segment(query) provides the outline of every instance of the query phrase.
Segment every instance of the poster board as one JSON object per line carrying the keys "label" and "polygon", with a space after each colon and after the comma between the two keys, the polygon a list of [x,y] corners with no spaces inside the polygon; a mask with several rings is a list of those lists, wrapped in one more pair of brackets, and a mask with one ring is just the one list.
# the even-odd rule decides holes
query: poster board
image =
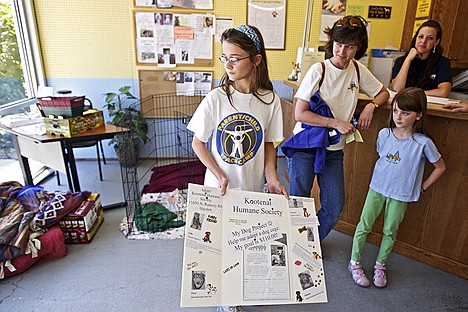
{"label": "poster board", "polygon": [[264,40],[265,49],[277,49],[281,50],[285,49],[286,18],[286,0],[248,0],[247,7],[247,24],[255,26],[259,29],[263,36]]}
{"label": "poster board", "polygon": [[[193,113],[204,96],[202,93],[198,92],[193,96],[176,95],[177,91],[177,81],[174,79],[168,79],[168,75],[176,75],[176,71],[170,70],[166,71],[160,70],[138,70],[139,80],[139,91],[141,101],[140,105],[140,109],[145,118],[175,118],[180,117],[173,110],[169,109],[172,106],[183,106],[188,115]],[[209,89],[211,90],[213,86],[213,78],[209,83]],[[199,72],[200,73],[210,73],[212,78],[213,73],[209,71]],[[163,97],[157,96],[158,95],[168,95]],[[194,71],[190,73],[199,73]]]}
{"label": "poster board", "polygon": [[327,297],[315,207],[313,198],[292,197],[289,201],[285,196],[267,193],[259,193],[228,189],[225,195],[221,196],[219,188],[190,184],[188,189],[187,212],[181,292],[181,307],[271,305],[327,302]]}

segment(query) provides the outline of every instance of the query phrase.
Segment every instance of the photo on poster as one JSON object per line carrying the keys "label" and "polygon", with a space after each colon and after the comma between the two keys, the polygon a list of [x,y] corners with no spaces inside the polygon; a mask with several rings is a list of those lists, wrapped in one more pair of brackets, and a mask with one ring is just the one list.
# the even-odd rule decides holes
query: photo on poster
{"label": "photo on poster", "polygon": [[153,29],[141,29],[140,32],[140,37],[154,37]]}
{"label": "photo on poster", "polygon": [[172,6],[172,1],[170,0],[157,0],[156,3],[157,8],[171,8]]}
{"label": "photo on poster", "polygon": [[155,58],[155,53],[153,52],[141,52],[141,61],[147,61],[154,60]]}
{"label": "photo on poster", "polygon": [[195,72],[195,82],[204,83],[210,83],[211,85],[212,78],[212,74],[209,72]]}
{"label": "photo on poster", "polygon": [[190,21],[190,15],[188,14],[175,14],[173,15],[174,21],[174,26],[178,26],[182,27],[184,26],[188,26],[192,27],[192,25]]}
{"label": "photo on poster", "polygon": [[302,289],[305,290],[310,288],[314,286],[311,274],[309,270],[306,270],[298,274],[298,276],[300,283]]}
{"label": "photo on poster", "polygon": [[185,83],[184,82],[184,72],[177,72],[176,75],[176,83],[181,84]]}
{"label": "photo on poster", "polygon": [[313,229],[312,227],[307,227],[307,241],[310,242],[314,242],[315,240],[314,236]]}
{"label": "photo on poster", "polygon": [[200,291],[205,290],[206,284],[205,286],[206,278],[206,271],[192,271],[192,290],[195,291]]}
{"label": "photo on poster", "polygon": [[198,94],[205,95],[212,89],[212,73],[210,72],[196,72],[194,73],[195,85],[195,90]]}
{"label": "photo on poster", "polygon": [[164,13],[163,16],[164,16],[163,21],[163,25],[169,25],[171,26],[173,22],[173,14],[171,13]]}
{"label": "photo on poster", "polygon": [[135,5],[138,6],[148,6],[148,7],[152,6],[156,6],[156,0],[135,0]]}
{"label": "photo on poster", "polygon": [[[202,228],[203,221],[204,217],[204,214],[200,214],[199,212],[194,212],[190,227],[197,230],[201,230]],[[179,71],[178,74],[180,73]],[[181,74],[183,74],[182,72]]]}
{"label": "photo on poster", "polygon": [[327,41],[328,38],[324,31],[327,27],[332,28],[334,23],[339,19],[344,16],[346,8],[346,0],[322,0],[322,11],[321,22],[320,26],[321,32],[319,38],[320,41]]}
{"label": "photo on poster", "polygon": [[163,25],[163,16],[162,14],[158,12],[159,13],[154,13],[154,21],[155,25]]}
{"label": "photo on poster", "polygon": [[188,50],[182,50],[181,53],[181,59],[183,62],[187,62],[189,58],[189,54]]}
{"label": "photo on poster", "polygon": [[322,0],[322,14],[329,14],[327,15],[335,14],[339,14],[342,13],[343,15],[346,9],[346,0]]}
{"label": "photo on poster", "polygon": [[175,81],[176,79],[176,73],[171,71],[164,71],[163,74],[163,80],[166,81]]}
{"label": "photo on poster", "polygon": [[179,64],[193,64],[194,62],[193,49],[193,40],[191,39],[178,39],[175,41],[176,55],[176,63]]}
{"label": "photo on poster", "polygon": [[194,77],[194,73],[192,72],[186,72],[184,76],[184,82],[187,83],[193,83]]}
{"label": "photo on poster", "polygon": [[286,253],[284,246],[272,244],[270,247],[271,257],[271,265],[274,266],[286,266],[286,262],[285,251]]}
{"label": "photo on poster", "polygon": [[205,16],[203,20],[203,27],[206,28],[210,28],[214,27],[214,16]]}
{"label": "photo on poster", "polygon": [[289,208],[297,208],[305,206],[303,204],[303,203],[302,199],[298,198],[291,198],[288,203],[289,203]]}
{"label": "photo on poster", "polygon": [[158,66],[161,67],[175,67],[176,65],[176,56],[171,47],[162,47],[158,48]]}

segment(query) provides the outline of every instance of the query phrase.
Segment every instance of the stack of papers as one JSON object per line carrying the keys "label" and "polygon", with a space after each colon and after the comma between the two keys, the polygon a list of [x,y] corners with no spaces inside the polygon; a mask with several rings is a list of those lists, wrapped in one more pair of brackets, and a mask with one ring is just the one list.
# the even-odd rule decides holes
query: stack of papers
{"label": "stack of papers", "polygon": [[26,114],[22,113],[24,114],[15,114],[4,116],[1,119],[1,123],[7,127],[11,128],[29,125],[35,124],[42,123],[44,122],[42,117],[36,116],[30,114]]}

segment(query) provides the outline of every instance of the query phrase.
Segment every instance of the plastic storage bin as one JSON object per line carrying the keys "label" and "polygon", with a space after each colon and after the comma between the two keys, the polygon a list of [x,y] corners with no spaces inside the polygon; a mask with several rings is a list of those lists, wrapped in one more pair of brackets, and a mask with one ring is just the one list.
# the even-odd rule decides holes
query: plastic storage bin
{"label": "plastic storage bin", "polygon": [[393,53],[398,52],[399,52],[398,50],[386,49],[372,49],[372,57],[383,58],[391,58]]}

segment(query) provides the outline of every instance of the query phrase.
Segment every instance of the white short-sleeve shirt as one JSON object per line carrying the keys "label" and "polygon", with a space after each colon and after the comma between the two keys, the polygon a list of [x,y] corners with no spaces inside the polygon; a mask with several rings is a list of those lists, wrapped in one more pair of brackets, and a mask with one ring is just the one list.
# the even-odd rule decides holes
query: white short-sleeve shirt
{"label": "white short-sleeve shirt", "polygon": [[[325,75],[320,90],[321,97],[329,106],[333,114],[335,119],[350,121],[355,111],[358,100],[359,92],[364,93],[370,97],[374,97],[379,93],[383,86],[362,63],[356,62],[359,67],[359,78],[354,64],[351,61],[345,69],[340,69],[336,67],[328,59],[324,61],[325,67]],[[294,97],[310,102],[311,95],[317,91],[320,80],[322,76],[322,66],[319,62],[312,65],[304,77]],[[338,150],[343,149],[345,142],[345,136],[342,136],[338,143],[327,148],[329,150]],[[298,121],[292,133],[296,133],[302,129],[302,124]]]}
{"label": "white short-sleeve shirt", "polygon": [[[211,137],[211,154],[217,164],[229,180],[228,188],[237,188],[249,191],[263,191],[264,185],[264,169],[265,163],[264,142],[279,142],[283,140],[282,111],[279,97],[271,92],[261,98],[268,103],[275,97],[271,104],[265,104],[252,94],[245,94],[235,91],[232,96],[233,106],[229,101],[224,91],[220,88],[214,88],[202,101],[189,122],[188,128],[200,141],[207,142]],[[208,186],[218,187],[218,182],[214,174],[207,170],[204,183]]]}

